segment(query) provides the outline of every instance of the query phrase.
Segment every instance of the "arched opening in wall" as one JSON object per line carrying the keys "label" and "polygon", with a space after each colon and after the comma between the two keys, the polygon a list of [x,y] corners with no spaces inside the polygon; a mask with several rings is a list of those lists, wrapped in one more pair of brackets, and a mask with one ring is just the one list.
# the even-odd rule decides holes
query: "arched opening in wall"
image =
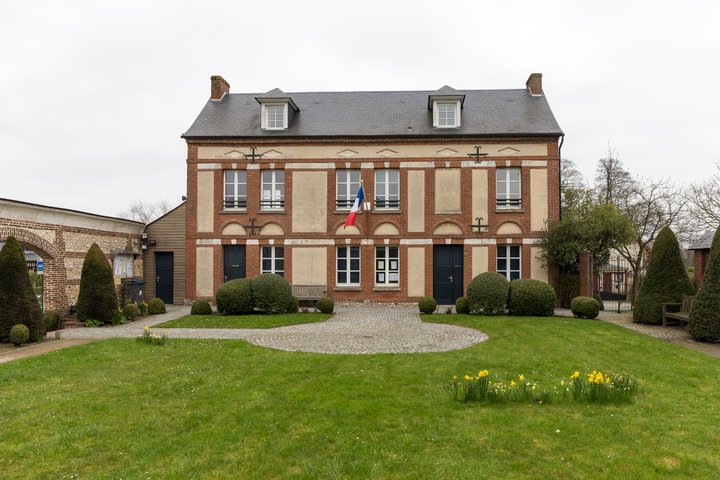
{"label": "arched opening in wall", "polygon": [[16,228],[0,227],[0,249],[4,245],[8,237],[15,237],[23,249],[31,282],[43,310],[56,310],[63,314],[67,312],[69,308],[65,286],[66,282],[64,266],[58,263],[58,254],[53,244],[49,241],[29,231]]}

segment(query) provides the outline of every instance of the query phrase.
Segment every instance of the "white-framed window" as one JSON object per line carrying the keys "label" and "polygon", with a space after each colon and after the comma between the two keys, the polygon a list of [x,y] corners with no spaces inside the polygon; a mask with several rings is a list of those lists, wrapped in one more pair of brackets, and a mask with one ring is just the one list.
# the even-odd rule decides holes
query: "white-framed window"
{"label": "white-framed window", "polygon": [[116,254],[113,259],[113,268],[114,276],[122,277],[124,278],[133,277],[134,269],[134,255],[130,254]]}
{"label": "white-framed window", "polygon": [[261,202],[260,206],[262,210],[280,209],[284,208],[284,170],[263,170],[261,175],[262,177],[262,189]]}
{"label": "white-framed window", "polygon": [[375,208],[392,208],[396,209],[400,207],[399,190],[399,170],[393,169],[379,169],[375,171]]}
{"label": "white-framed window", "polygon": [[242,208],[246,208],[247,204],[247,191],[246,170],[226,170],[224,173],[224,200],[223,205],[224,209]]}
{"label": "white-framed window", "polygon": [[261,273],[274,273],[280,276],[284,276],[284,247],[276,246],[263,246],[261,249]]}
{"label": "white-framed window", "polygon": [[496,206],[502,208],[515,208],[522,206],[521,197],[521,168],[496,168]]}
{"label": "white-framed window", "polygon": [[288,107],[287,103],[271,104],[262,103],[262,128],[268,130],[282,130],[287,128],[287,113]]}
{"label": "white-framed window", "polygon": [[377,246],[375,253],[375,285],[399,285],[399,246]]}
{"label": "white-framed window", "polygon": [[521,247],[518,245],[497,245],[496,267],[496,271],[504,276],[509,280],[513,280],[521,278]]}
{"label": "white-framed window", "polygon": [[337,285],[346,286],[360,286],[360,246],[339,246],[337,249],[336,272],[336,281]]}
{"label": "white-framed window", "polygon": [[455,128],[460,126],[460,101],[435,101],[433,108],[433,126],[439,128]]}
{"label": "white-framed window", "polygon": [[350,209],[353,205],[359,189],[360,187],[361,179],[360,170],[340,169],[336,171],[336,209]]}

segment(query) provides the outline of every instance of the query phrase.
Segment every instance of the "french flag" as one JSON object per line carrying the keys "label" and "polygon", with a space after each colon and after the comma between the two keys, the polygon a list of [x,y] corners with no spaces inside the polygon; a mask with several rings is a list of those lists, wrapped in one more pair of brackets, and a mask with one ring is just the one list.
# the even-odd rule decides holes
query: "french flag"
{"label": "french flag", "polygon": [[344,228],[351,226],[355,226],[357,213],[360,207],[360,206],[364,199],[364,194],[362,184],[361,184],[359,189],[354,203],[344,225]]}

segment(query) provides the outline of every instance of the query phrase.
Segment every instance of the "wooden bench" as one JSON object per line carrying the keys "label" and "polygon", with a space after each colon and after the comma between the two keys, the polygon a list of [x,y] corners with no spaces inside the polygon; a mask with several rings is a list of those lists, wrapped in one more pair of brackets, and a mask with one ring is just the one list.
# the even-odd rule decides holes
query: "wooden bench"
{"label": "wooden bench", "polygon": [[327,291],[327,287],[324,285],[291,285],[292,291],[293,296],[297,297],[300,301],[317,300],[322,297],[326,296]]}
{"label": "wooden bench", "polygon": [[[663,326],[667,328],[667,319],[679,320],[677,321],[688,323],[691,309],[695,296],[683,295],[681,303],[662,303],[662,316]],[[679,307],[679,311],[670,311],[669,307]]]}

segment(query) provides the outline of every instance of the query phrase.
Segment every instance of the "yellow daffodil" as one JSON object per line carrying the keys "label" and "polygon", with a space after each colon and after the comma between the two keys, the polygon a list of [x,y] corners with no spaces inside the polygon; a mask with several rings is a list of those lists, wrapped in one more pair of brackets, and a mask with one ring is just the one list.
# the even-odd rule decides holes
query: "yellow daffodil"
{"label": "yellow daffodil", "polygon": [[489,374],[488,370],[482,370],[478,372],[477,378],[479,379],[484,377],[488,375]]}
{"label": "yellow daffodil", "polygon": [[520,376],[518,377],[520,382],[524,382],[525,380],[525,379],[524,375],[520,374],[522,375],[518,375]]}
{"label": "yellow daffodil", "polygon": [[465,375],[464,379],[467,381],[472,380],[472,377],[468,375]]}
{"label": "yellow daffodil", "polygon": [[571,377],[569,378],[574,379],[578,378],[580,374],[579,371],[575,371],[571,376]]}
{"label": "yellow daffodil", "polygon": [[513,388],[516,384],[517,383],[513,380],[512,379],[510,384]]}

